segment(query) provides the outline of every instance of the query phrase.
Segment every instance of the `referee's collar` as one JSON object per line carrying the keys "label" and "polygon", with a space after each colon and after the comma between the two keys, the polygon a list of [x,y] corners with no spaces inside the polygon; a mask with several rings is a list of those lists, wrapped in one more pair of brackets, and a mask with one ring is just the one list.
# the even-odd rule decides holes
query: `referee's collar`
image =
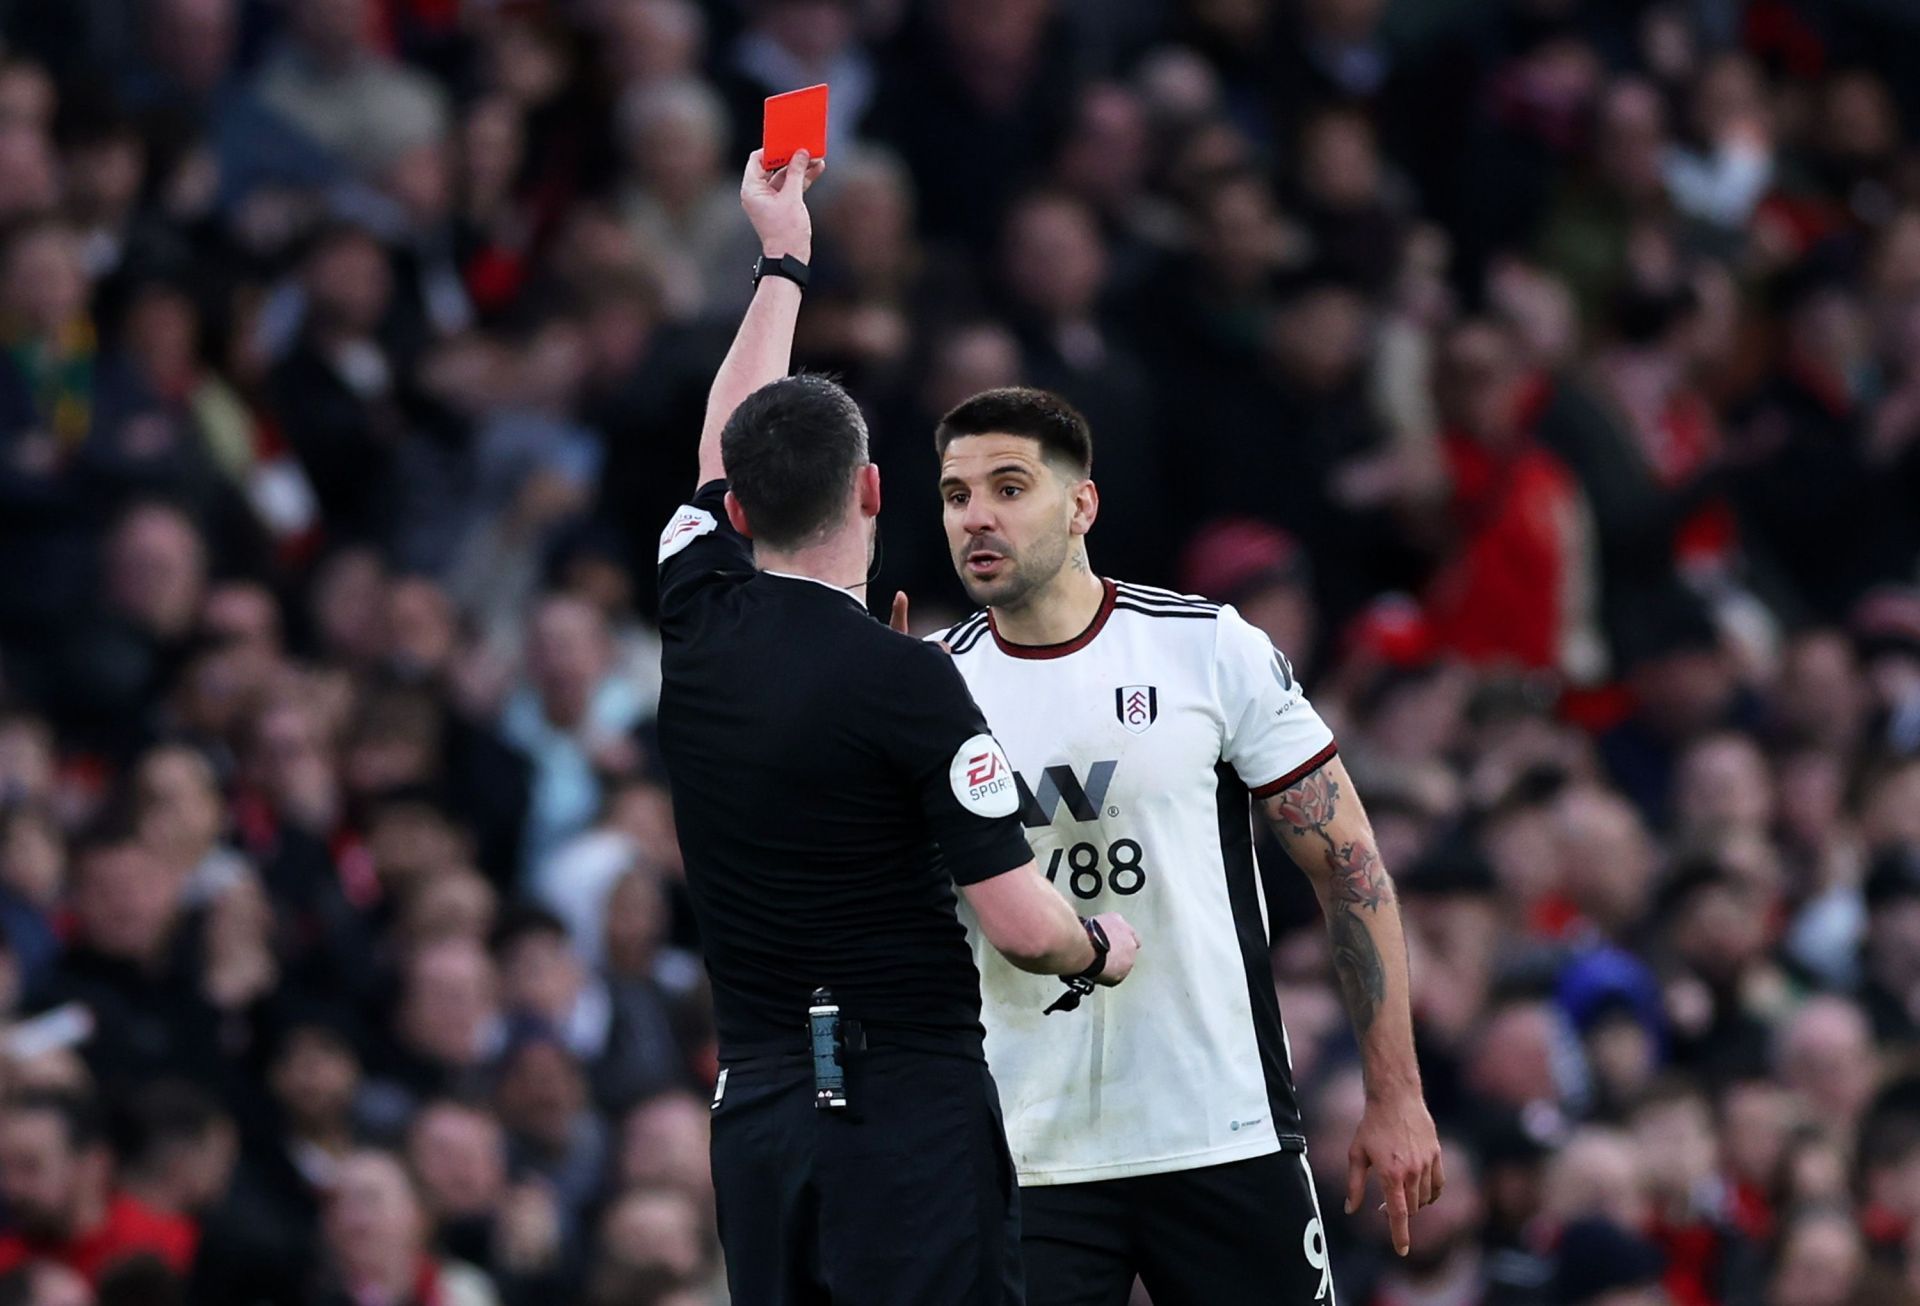
{"label": "referee's collar", "polygon": [[781,572],[763,568],[761,574],[788,580],[803,581],[843,594],[865,610],[867,604],[853,590],[816,577],[801,574]]}

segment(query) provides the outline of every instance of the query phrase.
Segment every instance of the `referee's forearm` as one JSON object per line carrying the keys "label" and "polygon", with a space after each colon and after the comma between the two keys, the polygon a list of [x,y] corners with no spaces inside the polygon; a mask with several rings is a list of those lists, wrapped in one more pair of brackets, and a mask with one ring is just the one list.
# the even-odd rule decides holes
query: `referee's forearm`
{"label": "referee's forearm", "polygon": [[1075,975],[1091,966],[1097,954],[1076,912],[1061,894],[1041,876],[1033,862],[961,889],[988,942],[1012,965],[1031,974]]}
{"label": "referee's forearm", "polygon": [[[768,276],[761,280],[711,388],[703,426],[699,454],[702,482],[725,475],[720,446],[721,433],[733,411],[754,391],[789,374],[793,339],[802,297],[801,288],[786,278]],[[786,251],[804,258],[808,251]]]}

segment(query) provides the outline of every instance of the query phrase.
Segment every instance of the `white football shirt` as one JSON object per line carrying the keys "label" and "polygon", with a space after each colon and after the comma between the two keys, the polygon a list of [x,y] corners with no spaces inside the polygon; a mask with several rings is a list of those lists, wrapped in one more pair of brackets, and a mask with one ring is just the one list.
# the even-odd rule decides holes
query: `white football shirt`
{"label": "white football shirt", "polygon": [[1271,975],[1265,908],[1252,847],[1251,800],[1293,785],[1335,755],[1331,733],[1302,693],[1283,654],[1231,608],[1162,590],[1107,581],[1104,602],[1086,633],[1064,644],[1039,648],[1004,643],[983,611],[940,633],[1016,771],[1023,823],[1040,868],[1083,916],[1118,910],[1137,928],[1144,942],[1130,979],[1086,997],[1077,1011],[1042,1015],[1063,990],[1056,978],[1020,972],[995,953],[964,908],[981,977],[988,1057],[1000,1090],[1011,1150],[1023,1185],[1076,1183],[1213,1165],[1304,1145],[1281,1017]]}

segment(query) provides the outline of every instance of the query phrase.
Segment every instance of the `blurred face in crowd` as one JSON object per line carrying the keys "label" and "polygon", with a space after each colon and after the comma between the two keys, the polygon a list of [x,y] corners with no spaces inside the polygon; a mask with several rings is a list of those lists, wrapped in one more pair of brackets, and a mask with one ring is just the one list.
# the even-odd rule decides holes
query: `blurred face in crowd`
{"label": "blurred face in crowd", "polygon": [[197,749],[165,745],[144,755],[137,768],[135,782],[142,838],[178,870],[189,869],[217,845],[225,825],[224,803],[212,767]]}
{"label": "blurred face in crowd", "polygon": [[1867,1260],[1858,1229],[1842,1210],[1809,1214],[1793,1221],[1782,1235],[1778,1259],[1768,1291],[1768,1306],[1846,1306],[1852,1302]]}
{"label": "blurred face in crowd", "polygon": [[1363,114],[1349,111],[1336,111],[1323,114],[1311,122],[1304,135],[1302,165],[1305,188],[1318,204],[1334,211],[1362,209],[1377,202],[1381,180],[1381,165],[1372,128]]}
{"label": "blurred face in crowd", "polygon": [[1842,754],[1815,749],[1797,751],[1780,759],[1775,768],[1775,803],[1786,840],[1816,853],[1839,831],[1846,818],[1846,759]]}
{"label": "blurred face in crowd", "polygon": [[1909,1000],[1920,987],[1920,898],[1903,895],[1877,906],[1869,916],[1865,952],[1865,966],[1873,982],[1895,996]]}
{"label": "blurred face in crowd", "polygon": [[81,936],[97,951],[109,957],[145,965],[157,961],[171,939],[179,907],[180,882],[150,850],[136,841],[97,847],[82,853],[75,867],[72,903]]}
{"label": "blurred face in crowd", "polygon": [[612,80],[624,85],[657,82],[696,73],[703,57],[706,32],[704,13],[689,0],[623,0],[609,6],[602,55],[612,71]]}
{"label": "blurred face in crowd", "polygon": [[[32,336],[53,336],[84,313],[90,288],[76,240],[69,227],[44,223],[27,229],[8,245],[4,261],[5,281],[0,287],[0,308],[6,317],[18,322]],[[4,175],[4,157],[0,155],[0,175]]]}
{"label": "blurred face in crowd", "polygon": [[285,816],[317,830],[329,828],[337,812],[338,790],[331,747],[313,710],[285,699],[265,709],[255,723],[250,769],[253,780]]}
{"label": "blurred face in crowd", "polygon": [[88,1211],[103,1199],[108,1161],[103,1148],[75,1149],[61,1114],[45,1109],[14,1109],[0,1116],[0,1195],[14,1224],[31,1238],[59,1243],[74,1235],[80,1220],[99,1217],[99,1211]]}
{"label": "blurred face in crowd", "polygon": [[518,1136],[556,1153],[564,1151],[573,1138],[573,1127],[588,1103],[587,1085],[580,1066],[570,1052],[556,1040],[540,1039],[526,1043],[510,1055],[503,1069],[495,1098],[502,1123]]}
{"label": "blurred face in crowd", "polygon": [[644,975],[665,939],[668,925],[668,907],[660,873],[650,866],[640,865],[622,875],[608,895],[606,910],[606,946],[609,968],[617,974]]}
{"label": "blurred face in crowd", "polygon": [[922,406],[930,412],[944,413],[976,393],[1020,383],[1021,363],[1018,344],[1003,327],[988,322],[954,329],[938,342],[923,390]]}
{"label": "blurred face in crowd", "polygon": [[555,596],[543,602],[535,615],[528,647],[529,674],[551,721],[566,727],[578,723],[586,712],[593,693],[607,673],[612,653],[603,615],[588,602],[569,596]]}
{"label": "blurred face in crowd", "polygon": [[1215,283],[1230,294],[1246,295],[1258,293],[1285,252],[1289,241],[1270,190],[1256,174],[1242,173],[1213,187],[1201,201],[1196,236],[1198,256]]}
{"label": "blurred face in crowd", "polygon": [[115,230],[127,221],[138,199],[146,175],[147,157],[143,140],[129,129],[70,147],[63,155],[66,206],[72,217],[85,224],[102,224]]}
{"label": "blurred face in crowd", "polygon": [[455,867],[430,874],[408,894],[402,909],[401,934],[411,943],[417,945],[447,939],[465,940],[477,944],[483,943],[492,929],[498,902],[493,888],[480,873],[466,867]]}
{"label": "blurred face in crowd", "polygon": [[1684,648],[1642,660],[1630,668],[1629,679],[1640,706],[1638,718],[1668,739],[1685,740],[1718,724],[1725,716],[1738,688],[1733,662],[1722,648]]}
{"label": "blurred face in crowd", "polygon": [[1468,1074],[1475,1090],[1493,1101],[1517,1109],[1533,1103],[1558,1101],[1559,1090],[1553,1067],[1557,1017],[1545,1003],[1513,1003],[1495,1011],[1481,1031],[1471,1055]]}
{"label": "blurred face in crowd", "polygon": [[416,1118],[408,1134],[407,1160],[419,1179],[428,1208],[441,1220],[486,1216],[496,1210],[507,1190],[506,1143],[498,1121],[488,1112],[452,1102],[438,1102],[425,1107]]}
{"label": "blurred face in crowd", "polygon": [[488,1031],[497,1017],[497,979],[488,956],[477,944],[449,939],[422,946],[415,954],[408,969],[408,980],[399,1015],[401,1035],[415,1052],[449,1067],[472,1066],[481,1056]]}
{"label": "blurred face in crowd", "polygon": [[1666,1099],[1642,1107],[1633,1117],[1631,1129],[1640,1171],[1656,1199],[1669,1203],[1688,1203],[1701,1185],[1713,1177],[1718,1167],[1718,1150],[1709,1110],[1704,1100],[1690,1094]]}
{"label": "blurred face in crowd", "polygon": [[1016,610],[1031,602],[1062,573],[1073,553],[1074,540],[1092,528],[1099,501],[1094,485],[1061,457],[1049,456],[1037,440],[1013,435],[986,434],[952,439],[942,459],[940,487],[944,505],[943,520],[956,572],[974,603]]}
{"label": "blurred face in crowd", "polygon": [[387,891],[403,899],[421,885],[446,872],[463,866],[472,853],[468,842],[448,818],[426,803],[398,802],[382,806],[368,821],[367,838],[375,869]]}
{"label": "blurred face in crowd", "polygon": [[307,53],[322,64],[337,64],[347,62],[360,52],[371,32],[371,15],[367,0],[294,0],[292,7],[292,28]]}
{"label": "blurred face in crowd", "polygon": [[909,178],[899,164],[889,158],[860,156],[836,178],[831,195],[821,214],[821,228],[857,276],[874,277],[900,274],[914,250],[914,210]]}
{"label": "blurred face in crowd", "polygon": [[[61,190],[59,162],[46,130],[7,116],[4,107],[0,105],[0,219],[11,220],[46,214],[59,204]],[[39,294],[49,295],[55,285],[48,278],[39,282]],[[0,95],[5,95],[7,74],[0,70]],[[41,325],[36,329],[44,334],[54,329]],[[10,311],[17,315],[22,311],[13,307]],[[7,296],[17,302],[20,296]]]}
{"label": "blurred face in crowd", "polygon": [[1779,1058],[1781,1078],[1787,1087],[1802,1097],[1814,1118],[1836,1123],[1857,1121],[1877,1087],[1878,1061],[1870,1026],[1863,1012],[1854,1002],[1838,996],[1824,995],[1808,999],[1792,1017],[1781,1035]]}
{"label": "blurred face in crowd", "polygon": [[1085,318],[1094,311],[1106,273],[1104,241],[1092,212],[1079,202],[1061,195],[1032,199],[1015,210],[1008,222],[1005,251],[1006,286],[1025,308],[1050,322],[1063,323]]}
{"label": "blurred face in crowd", "polygon": [[8,802],[43,801],[50,795],[55,776],[54,737],[44,721],[29,715],[0,716],[0,799]]}
{"label": "blurred face in crowd", "polygon": [[52,130],[58,103],[58,91],[52,76],[40,65],[23,60],[0,64],[0,125],[17,125],[42,133]]}
{"label": "blurred face in crowd", "polygon": [[1056,166],[1059,182],[1077,197],[1103,211],[1115,210],[1136,198],[1144,184],[1151,157],[1151,143],[1145,108],[1136,92],[1122,85],[1103,83],[1089,88],[1082,96],[1072,131],[1064,144]]}
{"label": "blurred face in crowd", "polygon": [[1920,844],[1920,761],[1910,761],[1889,772],[1870,789],[1862,809],[1862,832],[1869,847],[1876,847],[1900,844]]}
{"label": "blurred face in crowd", "polygon": [[201,627],[206,634],[242,657],[255,672],[262,676],[278,663],[282,650],[282,634],[279,608],[271,593],[262,586],[249,582],[231,581],[215,585],[208,592],[201,618]]}
{"label": "blurred face in crowd", "polygon": [[713,1192],[709,1147],[710,1114],[706,1104],[691,1094],[672,1090],[641,1103],[628,1116],[623,1130],[619,1160],[619,1176],[626,1186],[664,1186],[687,1193],[704,1209]]}
{"label": "blurred face in crowd", "polygon": [[64,885],[66,865],[65,846],[58,826],[50,813],[35,807],[23,806],[6,813],[0,820],[0,882],[28,902],[45,909],[55,905]]}
{"label": "blurred face in crowd", "polygon": [[391,272],[386,253],[373,237],[355,229],[331,235],[309,258],[307,284],[317,330],[346,340],[373,336],[385,318],[392,294]]}
{"label": "blurred face in crowd", "polygon": [[1770,115],[1766,92],[1760,71],[1749,56],[1738,52],[1726,52],[1715,57],[1709,62],[1695,90],[1692,119],[1695,130],[1706,142],[1721,142],[1740,131],[1759,132],[1769,128]]}
{"label": "blurred face in crowd", "polygon": [[648,1188],[634,1191],[619,1199],[606,1215],[601,1228],[602,1256],[626,1269],[659,1268],[680,1279],[691,1279],[703,1271],[710,1247],[700,1212],[689,1197],[674,1189]]}
{"label": "blurred face in crowd", "polygon": [[1644,1178],[1635,1144],[1616,1130],[1590,1125],[1575,1132],[1548,1163],[1545,1186],[1545,1212],[1556,1225],[1564,1225],[1585,1218],[1604,1218],[1624,1228],[1639,1228],[1646,1216]]}
{"label": "blurred face in crowd", "polygon": [[1335,391],[1353,380],[1363,360],[1367,341],[1368,313],[1366,301],[1356,291],[1342,286],[1327,285],[1315,288],[1290,300],[1275,313],[1268,343],[1282,372],[1299,385],[1314,393]]}
{"label": "blurred face in crowd", "polygon": [[1709,736],[1691,745],[1681,759],[1676,784],[1676,804],[1680,828],[1688,834],[1723,834],[1730,831],[1766,831],[1772,822],[1772,789],[1767,763],[1757,744],[1747,735],[1729,732]]}
{"label": "blurred face in crowd", "polygon": [[1496,449],[1508,448],[1519,436],[1521,385],[1525,378],[1520,366],[1519,353],[1503,329],[1482,319],[1456,327],[1443,346],[1439,401],[1444,416],[1478,442]]}
{"label": "blurred face in crowd", "polygon": [[1820,117],[1820,142],[1829,158],[1851,161],[1871,161],[1884,159],[1898,151],[1901,133],[1897,108],[1886,84],[1869,71],[1850,71],[1836,76],[1827,87]]}
{"label": "blurred face in crowd", "polygon": [[762,7],[758,26],[795,57],[808,65],[819,66],[836,57],[855,36],[855,5],[848,0],[773,0]]}
{"label": "blurred face in crowd", "polygon": [[387,611],[384,568],[377,553],[369,549],[347,549],[324,564],[314,586],[313,615],[327,655],[357,664],[374,660],[385,650],[387,641],[385,622]]}
{"label": "blurred face in crowd", "polygon": [[631,158],[644,186],[670,206],[684,205],[699,198],[718,182],[725,135],[724,111],[705,84],[691,78],[640,89],[626,111]]}
{"label": "blurred face in crowd", "polygon": [[323,1232],[327,1247],[350,1281],[384,1283],[400,1270],[412,1271],[426,1240],[427,1222],[418,1196],[400,1160],[385,1152],[363,1150],[343,1160],[334,1173],[331,1194],[323,1215]]}
{"label": "blurred face in crowd", "polygon": [[31,1264],[26,1271],[29,1284],[26,1306],[94,1306],[95,1297],[86,1280],[73,1270],[53,1262],[39,1261]]}
{"label": "blurred face in crowd", "polygon": [[572,1012],[586,980],[565,933],[541,930],[524,933],[506,948],[500,960],[506,1009],[513,1013],[540,1016],[555,1024],[564,1021]]}
{"label": "blurred face in crowd", "polygon": [[1673,943],[1681,960],[1710,985],[1729,986],[1762,958],[1769,939],[1768,897],[1729,876],[1697,889],[1678,907]]}
{"label": "blurred face in crowd", "polygon": [[1580,786],[1562,795],[1554,804],[1555,832],[1563,888],[1588,919],[1614,937],[1645,916],[1658,863],[1656,849],[1637,810],[1620,795],[1596,786]]}
{"label": "blurred face in crowd", "polygon": [[224,77],[232,59],[237,26],[235,0],[153,0],[149,20],[149,47],[153,61],[180,85],[203,96],[216,88]]}
{"label": "blurred face in crowd", "polygon": [[1653,86],[1637,79],[1622,79],[1609,88],[1602,100],[1597,154],[1602,178],[1628,201],[1648,202],[1660,196],[1664,191],[1663,156],[1666,145],[1665,113],[1659,93]]}
{"label": "blurred face in crowd", "polygon": [[270,1068],[270,1087],[295,1131],[306,1134],[329,1134],[346,1126],[360,1084],[361,1068],[353,1050],[336,1034],[316,1027],[294,1031]]}
{"label": "blurred face in crowd", "polygon": [[460,181],[463,197],[469,208],[485,216],[493,207],[509,198],[518,179],[525,155],[525,132],[518,107],[505,97],[497,96],[477,100],[464,118],[460,135]]}
{"label": "blurred face in crowd", "polygon": [[115,608],[145,632],[167,641],[185,638],[198,619],[206,583],[205,548],[199,533],[187,518],[170,508],[153,505],[134,510],[118,527],[108,544],[107,589]]}
{"label": "blurred face in crowd", "polygon": [[1732,1176],[1765,1192],[1772,1187],[1787,1149],[1794,1105],[1791,1094],[1768,1080],[1751,1080],[1732,1085],[1722,1094],[1720,1117],[1720,1147]]}

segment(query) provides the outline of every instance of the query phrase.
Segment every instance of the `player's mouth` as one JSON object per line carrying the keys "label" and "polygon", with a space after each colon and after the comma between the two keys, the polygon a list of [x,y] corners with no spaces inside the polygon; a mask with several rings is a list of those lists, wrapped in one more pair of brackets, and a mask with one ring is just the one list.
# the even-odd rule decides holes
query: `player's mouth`
{"label": "player's mouth", "polygon": [[1006,560],[1002,554],[989,550],[974,550],[965,556],[965,569],[969,576],[985,579],[992,577]]}

